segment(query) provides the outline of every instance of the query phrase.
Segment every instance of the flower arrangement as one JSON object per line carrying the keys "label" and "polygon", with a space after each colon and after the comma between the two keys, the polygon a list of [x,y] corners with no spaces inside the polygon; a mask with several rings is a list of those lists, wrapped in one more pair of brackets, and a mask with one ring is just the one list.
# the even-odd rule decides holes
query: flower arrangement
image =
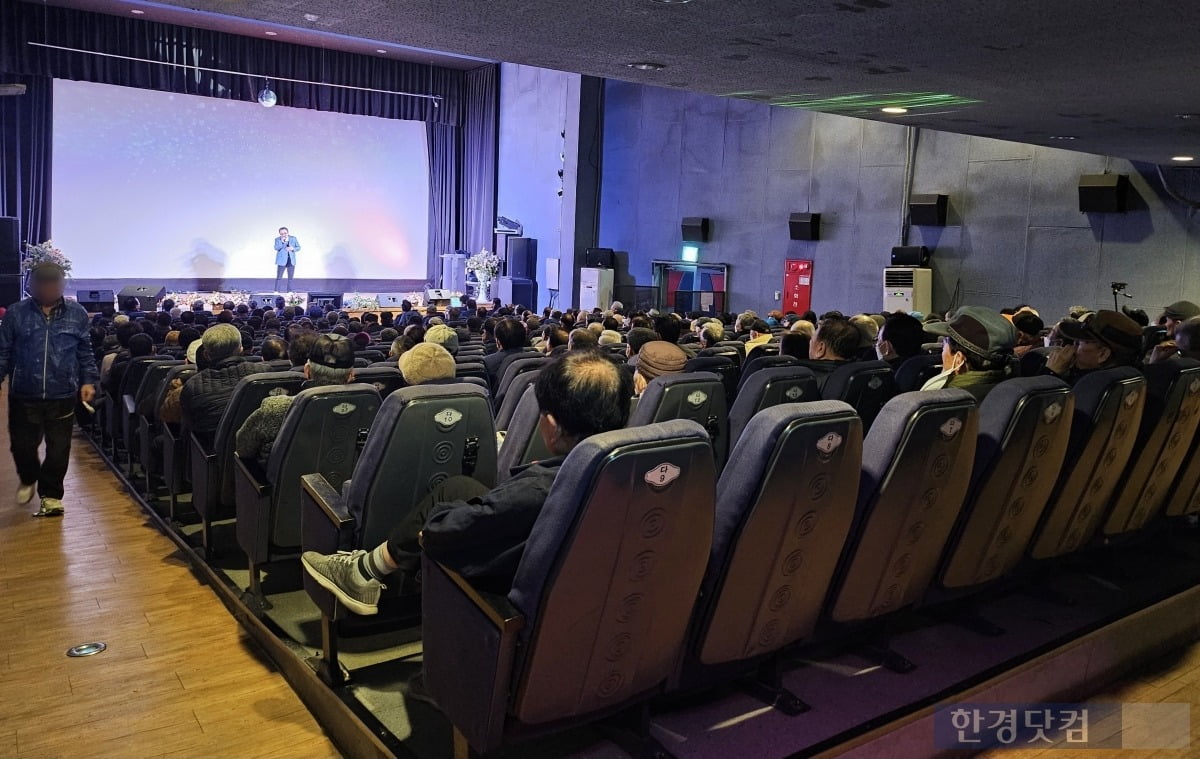
{"label": "flower arrangement", "polygon": [[291,291],[290,291],[284,295],[286,305],[294,307],[305,305],[308,296]]}
{"label": "flower arrangement", "polygon": [[21,264],[23,273],[29,273],[36,266],[43,263],[49,262],[59,265],[69,276],[71,269],[71,261],[64,255],[62,251],[54,246],[51,239],[36,245],[26,244],[25,251]]}
{"label": "flower arrangement", "polygon": [[360,295],[357,291],[351,295],[348,303],[345,304],[347,308],[358,310],[378,310],[379,306],[377,298],[369,295]]}
{"label": "flower arrangement", "polygon": [[492,280],[497,277],[500,269],[500,257],[484,248],[477,253],[469,257],[466,262],[466,271],[474,272],[478,281]]}

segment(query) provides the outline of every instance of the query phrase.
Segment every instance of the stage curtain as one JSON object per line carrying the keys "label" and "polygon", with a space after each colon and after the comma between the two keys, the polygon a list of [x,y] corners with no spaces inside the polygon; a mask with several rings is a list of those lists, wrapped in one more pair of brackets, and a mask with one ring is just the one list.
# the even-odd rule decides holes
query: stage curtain
{"label": "stage curtain", "polygon": [[458,246],[473,253],[492,246],[495,215],[497,147],[498,143],[499,65],[491,65],[475,69],[467,73],[463,103],[465,120],[460,134],[461,152],[461,191],[459,203],[459,215]]}
{"label": "stage curtain", "polygon": [[[462,125],[465,71],[339,51],[329,50],[176,25],[39,4],[0,0],[0,71],[12,74],[28,74],[250,101],[272,76],[442,96],[440,108],[427,99],[275,81],[269,83],[283,105],[352,114]],[[251,73],[262,76],[213,73],[29,46],[30,41],[119,55]]]}
{"label": "stage curtain", "polygon": [[441,254],[456,252],[458,245],[456,240],[459,188],[459,128],[450,125],[427,123],[430,186],[428,254],[427,269],[431,286],[439,285],[441,276]]}
{"label": "stage curtain", "polygon": [[52,79],[41,76],[5,76],[5,82],[26,84],[27,90],[23,96],[0,97],[0,215],[15,217],[20,220],[21,242],[43,242],[50,237],[50,198],[52,134]]}

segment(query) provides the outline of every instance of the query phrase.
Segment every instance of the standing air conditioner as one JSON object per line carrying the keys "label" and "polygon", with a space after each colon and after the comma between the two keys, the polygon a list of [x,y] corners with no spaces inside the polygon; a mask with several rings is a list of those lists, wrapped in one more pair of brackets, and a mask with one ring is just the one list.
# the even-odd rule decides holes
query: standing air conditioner
{"label": "standing air conditioner", "polygon": [[916,311],[928,314],[932,311],[932,270],[928,268],[898,267],[889,267],[884,269],[883,278],[884,282],[883,309],[886,312],[902,311],[906,313]]}

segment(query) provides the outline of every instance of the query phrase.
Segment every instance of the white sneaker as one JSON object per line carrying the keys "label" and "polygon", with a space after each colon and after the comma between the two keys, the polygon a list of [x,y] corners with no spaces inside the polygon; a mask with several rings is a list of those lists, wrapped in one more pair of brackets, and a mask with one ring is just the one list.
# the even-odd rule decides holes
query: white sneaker
{"label": "white sneaker", "polygon": [[32,515],[38,517],[62,517],[64,512],[63,502],[59,499],[43,497],[40,503],[41,509]]}
{"label": "white sneaker", "polygon": [[19,505],[26,505],[31,501],[35,493],[36,488],[36,484],[26,485],[22,484],[17,490],[16,495],[16,503]]}

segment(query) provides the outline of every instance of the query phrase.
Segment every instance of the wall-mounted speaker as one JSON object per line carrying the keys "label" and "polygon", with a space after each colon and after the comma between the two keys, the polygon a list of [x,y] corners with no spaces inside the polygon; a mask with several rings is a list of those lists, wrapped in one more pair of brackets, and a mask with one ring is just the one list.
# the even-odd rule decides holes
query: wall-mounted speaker
{"label": "wall-mounted speaker", "polygon": [[929,249],[925,246],[898,246],[892,248],[891,255],[891,266],[924,267],[928,264],[929,256]]}
{"label": "wall-mounted speaker", "polygon": [[522,305],[532,310],[537,311],[537,283],[531,280],[508,277],[500,277],[498,285],[498,295],[503,305]]}
{"label": "wall-mounted speaker", "polygon": [[1116,213],[1124,213],[1128,210],[1129,178],[1124,174],[1101,174],[1099,175],[1081,175],[1078,188],[1080,212]]}
{"label": "wall-mounted speaker", "polygon": [[820,240],[820,229],[821,213],[791,213],[789,219],[790,240],[815,241]]}
{"label": "wall-mounted speaker", "polygon": [[706,242],[710,241],[711,235],[711,222],[709,218],[705,217],[684,217],[681,226],[682,236],[682,240],[686,242]]}
{"label": "wall-mounted speaker", "polygon": [[909,217],[911,225],[924,226],[946,226],[947,220],[949,196],[940,194],[913,194],[910,199]]}
{"label": "wall-mounted speaker", "polygon": [[519,279],[532,279],[536,277],[537,254],[537,242],[536,238],[518,237],[509,237],[507,243],[507,276]]}
{"label": "wall-mounted speaker", "polygon": [[585,248],[584,264],[584,268],[613,268],[614,250],[610,248]]}

